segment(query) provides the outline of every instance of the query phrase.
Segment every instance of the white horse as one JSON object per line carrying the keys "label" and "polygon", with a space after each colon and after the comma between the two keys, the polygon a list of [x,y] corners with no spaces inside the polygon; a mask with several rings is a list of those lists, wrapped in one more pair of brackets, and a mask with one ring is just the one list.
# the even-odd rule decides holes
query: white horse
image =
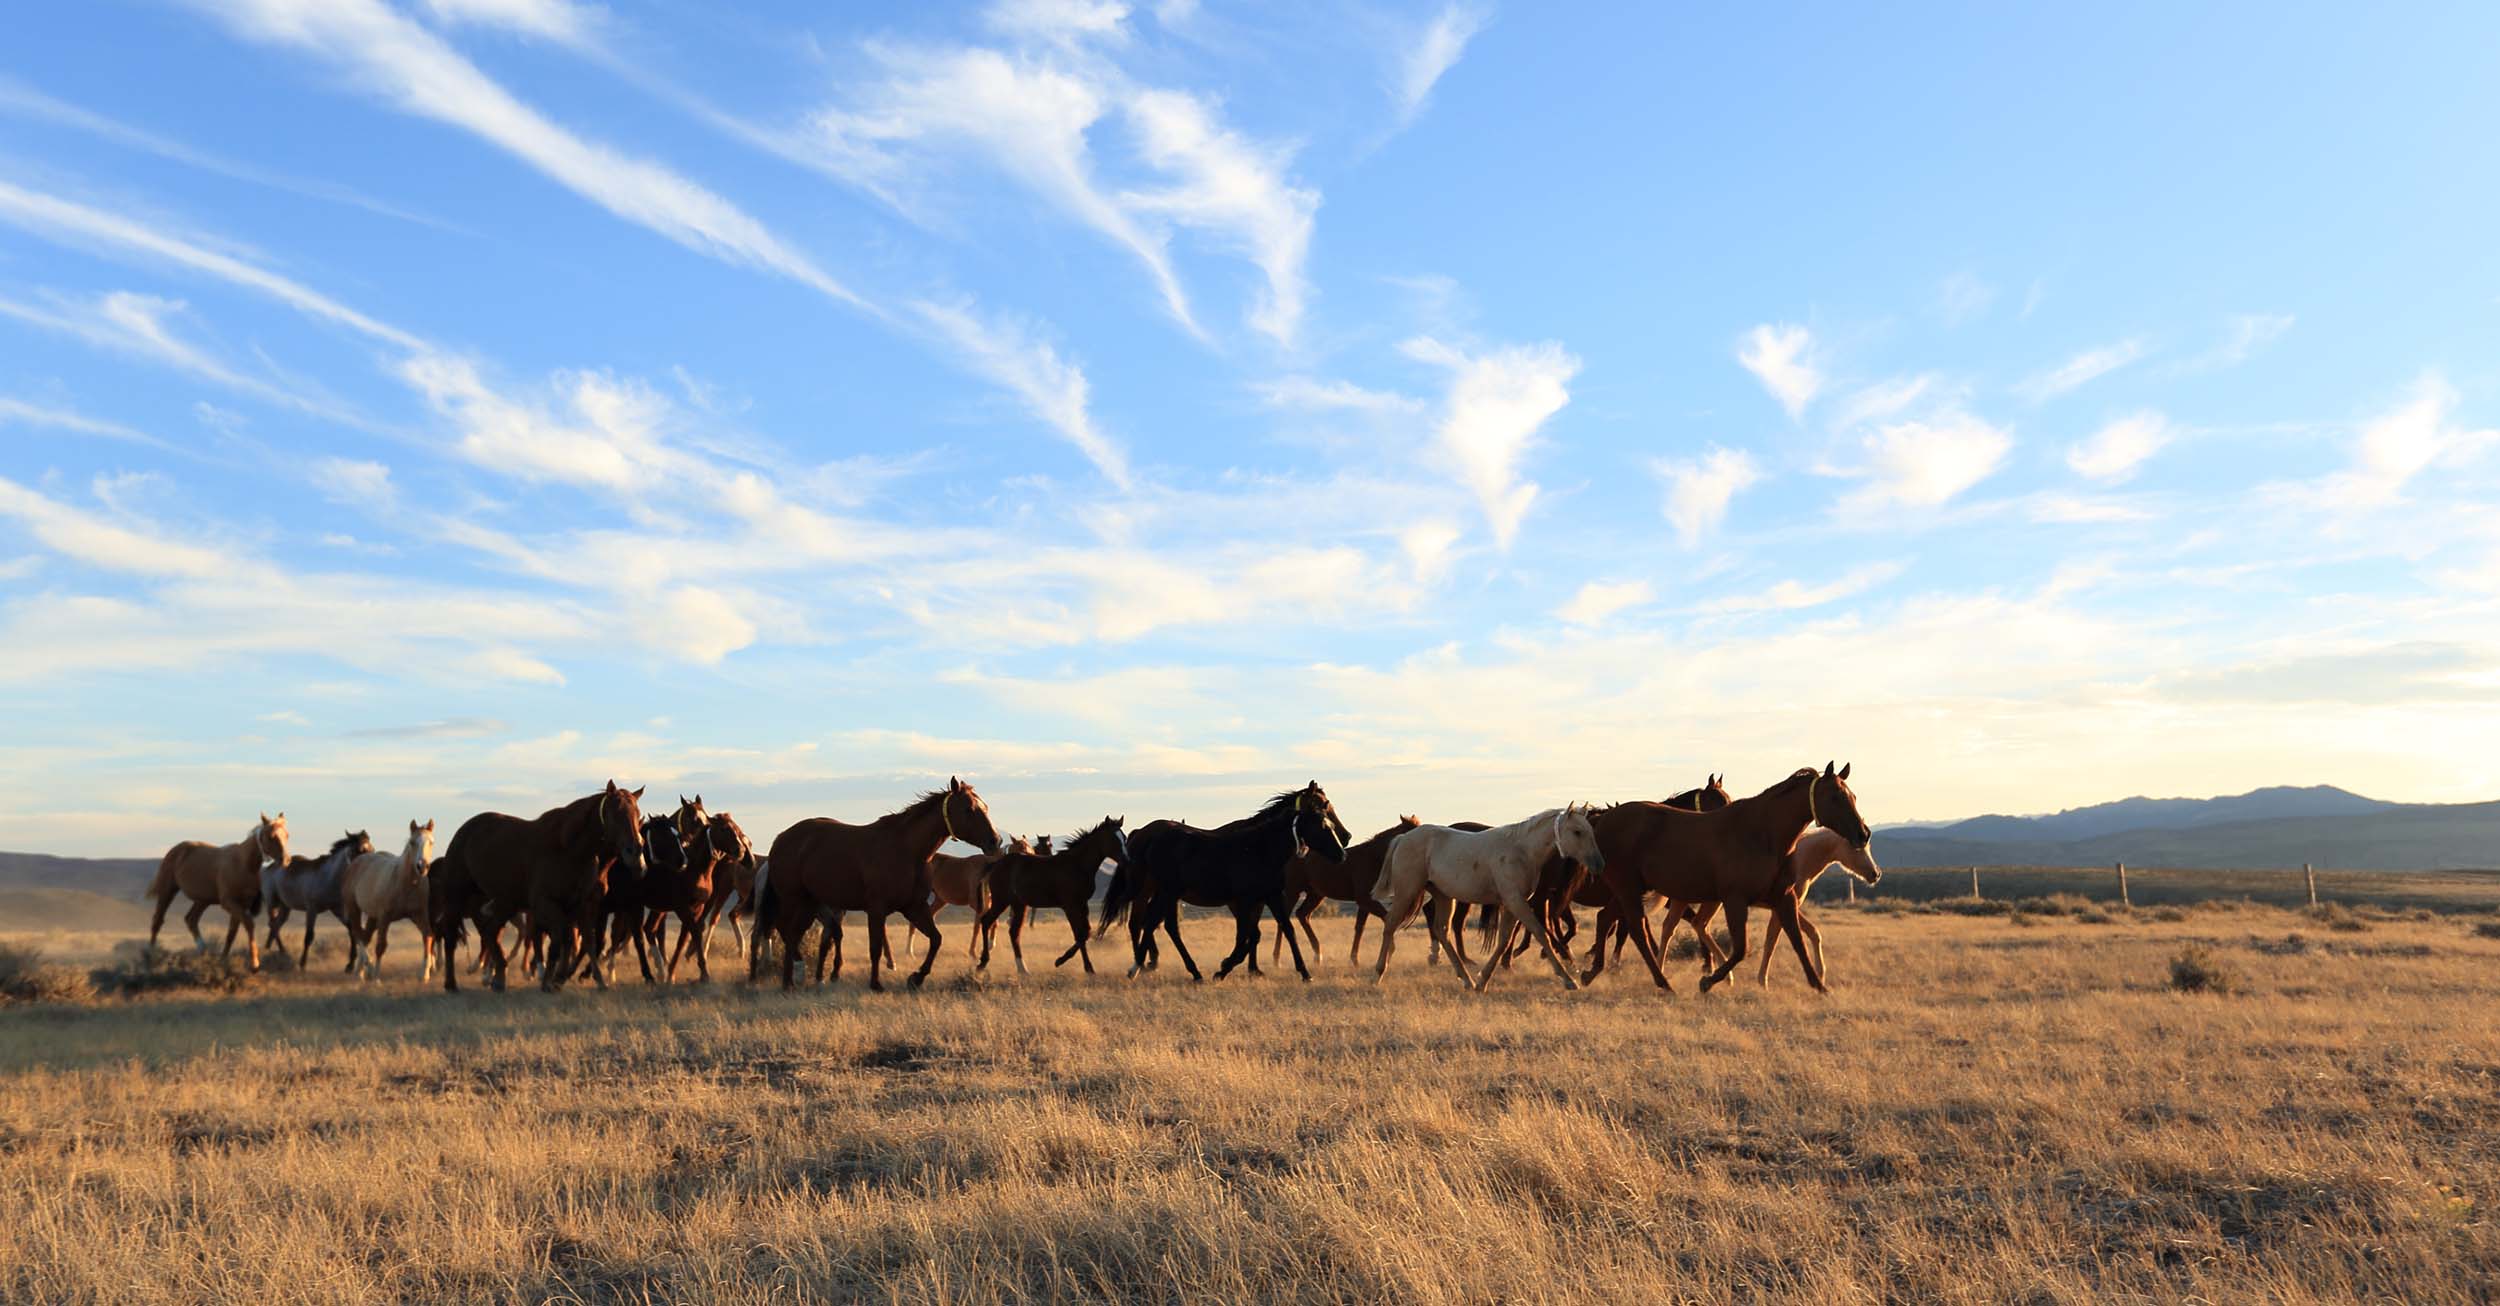
{"label": "white horse", "polygon": [[406,847],[398,854],[375,852],[362,855],[350,864],[345,875],[345,902],[355,943],[350,963],[363,968],[366,978],[379,980],[390,924],[403,919],[417,923],[423,954],[422,980],[431,980],[436,958],[436,942],[431,929],[428,901],[434,822],[430,819],[421,824],[411,820]]}
{"label": "white horse", "polygon": [[1411,917],[1419,900],[1434,892],[1426,911],[1434,940],[1448,949],[1454,969],[1476,991],[1483,992],[1499,960],[1498,948],[1473,980],[1446,936],[1446,899],[1501,908],[1504,920],[1522,922],[1568,989],[1580,987],[1557,954],[1541,915],[1528,901],[1549,859],[1557,855],[1577,864],[1586,873],[1601,873],[1604,863],[1586,807],[1578,804],[1547,810],[1513,824],[1479,832],[1427,824],[1398,835],[1390,844],[1372,898],[1386,906],[1389,925],[1375,971],[1375,980],[1384,976],[1398,931]]}

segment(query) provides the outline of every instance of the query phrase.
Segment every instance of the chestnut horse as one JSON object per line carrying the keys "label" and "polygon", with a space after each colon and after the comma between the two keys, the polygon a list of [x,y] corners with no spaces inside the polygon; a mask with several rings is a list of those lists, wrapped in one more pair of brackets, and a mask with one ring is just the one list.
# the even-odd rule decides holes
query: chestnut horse
{"label": "chestnut horse", "polygon": [[413,921],[419,930],[423,961],[421,983],[432,978],[437,946],[428,926],[427,896],[435,823],[430,819],[423,823],[410,821],[407,842],[401,853],[371,852],[354,859],[346,873],[344,891],[347,918],[355,944],[351,965],[364,964],[366,979],[379,980],[390,925],[402,919]]}
{"label": "chestnut horse", "polygon": [[[699,934],[693,946],[700,947],[707,956],[714,929],[725,914],[729,917],[733,945],[741,954],[747,950],[738,922],[747,915],[753,902],[759,863],[748,837],[727,811],[710,815],[708,824],[718,829],[723,837],[734,840],[737,850],[726,863],[716,868],[711,899],[706,905],[699,921]],[[681,938],[680,951],[686,946]]]}
{"label": "chestnut horse", "polygon": [[526,909],[532,933],[547,943],[538,971],[541,990],[554,993],[574,971],[579,954],[597,946],[589,932],[597,925],[612,866],[626,880],[641,876],[646,852],[638,800],[643,790],[623,790],[611,779],[602,790],[529,819],[491,812],[477,814],[461,825],[429,874],[429,916],[440,948],[446,992],[458,991],[456,953],[467,921],[477,924],[491,990],[504,990],[509,961],[499,938],[503,924]]}
{"label": "chestnut horse", "polygon": [[273,818],[265,814],[241,842],[220,846],[192,840],[175,845],[164,855],[148,894],[156,900],[148,945],[155,947],[172,898],[179,892],[193,900],[184,920],[200,952],[209,947],[199,928],[199,919],[211,905],[223,907],[230,921],[223,954],[230,957],[238,928],[245,933],[252,970],[259,967],[259,944],[253,918],[261,902],[261,867],[264,859],[283,865],[287,857],[288,836],[283,811]]}
{"label": "chestnut horse", "polygon": [[1070,839],[1062,851],[1045,854],[1014,850],[989,860],[983,875],[986,903],[978,922],[982,945],[976,969],[985,969],[990,957],[989,935],[999,915],[1014,910],[1009,926],[1011,949],[1019,975],[1028,973],[1022,958],[1020,936],[1027,911],[1056,907],[1064,912],[1072,932],[1072,946],[1053,963],[1061,966],[1072,956],[1081,958],[1086,974],[1095,973],[1087,947],[1091,931],[1088,911],[1102,863],[1107,860],[1124,870],[1130,857],[1123,818],[1105,817],[1100,823]]}
{"label": "chestnut horse", "polygon": [[[1541,908],[1558,950],[1568,963],[1571,955],[1570,945],[1578,930],[1576,906],[1598,907],[1596,946],[1605,947],[1611,935],[1617,956],[1627,937],[1613,910],[1613,896],[1601,878],[1575,873],[1569,864],[1557,856],[1546,864],[1534,902]],[[1724,807],[1731,801],[1721,775],[1712,774],[1704,785],[1663,799],[1666,805],[1690,811],[1713,811]],[[1501,952],[1505,970],[1533,944],[1520,924],[1514,921],[1505,934]],[[1450,930],[1464,960],[1462,927],[1468,904],[1459,903]],[[1486,906],[1484,928],[1491,930],[1494,910]],[[1714,946],[1709,954],[1714,963],[1718,956]]]}
{"label": "chestnut horse", "polygon": [[[1812,988],[1826,990],[1819,967],[1802,944],[1789,856],[1809,825],[1821,824],[1840,833],[1851,846],[1864,848],[1872,837],[1846,781],[1848,769],[1827,767],[1820,773],[1805,768],[1754,796],[1709,813],[1688,813],[1659,804],[1638,802],[1616,805],[1597,814],[1596,830],[1619,913],[1636,919],[1645,891],[1667,897],[1671,922],[1681,918],[1682,903],[1718,902],[1727,914],[1732,951],[1701,983],[1704,992],[1723,982],[1746,955],[1745,923],[1750,907],[1768,902],[1778,929],[1789,937]],[[1635,930],[1635,941],[1658,987],[1673,990],[1659,965],[1658,949],[1645,930]],[[1593,949],[1591,977],[1603,970],[1604,952]]]}
{"label": "chestnut horse", "polygon": [[268,936],[274,948],[280,946],[280,931],[291,909],[305,912],[304,938],[297,966],[301,970],[307,962],[317,920],[324,911],[336,916],[351,936],[350,955],[342,971],[353,974],[357,963],[353,941],[354,932],[345,901],[346,870],[356,858],[375,852],[367,831],[349,831],[319,858],[297,857],[264,868],[261,873],[262,893],[268,916]]}
{"label": "chestnut horse", "polygon": [[[1829,977],[1818,929],[1806,914],[1803,907],[1813,884],[1827,871],[1835,867],[1870,887],[1880,883],[1882,872],[1869,847],[1854,847],[1843,835],[1826,828],[1812,828],[1800,837],[1788,860],[1800,930],[1813,950],[1814,963]],[[1706,926],[1718,909],[1715,903],[1702,903],[1688,909],[1687,918],[1695,921],[1695,928],[1707,937]],[[1766,939],[1757,975],[1757,984],[1767,985],[1768,972],[1776,955],[1776,937]],[[1764,901],[1755,905],[1768,907],[1774,905]]]}
{"label": "chestnut horse", "polygon": [[[986,915],[989,902],[985,872],[1002,856],[1034,853],[1036,848],[1025,836],[1010,836],[1006,851],[997,855],[978,853],[966,856],[936,853],[928,859],[934,911],[952,905],[970,908],[978,923],[967,936],[967,958],[976,960],[985,952],[994,931],[995,917]],[[1047,856],[1047,838],[1042,852]],[[1020,925],[1022,912],[1016,918]]]}
{"label": "chestnut horse", "polygon": [[856,910],[865,915],[871,940],[871,990],[883,990],[879,969],[886,950],[882,943],[886,918],[899,911],[929,942],[929,951],[907,982],[916,989],[925,981],[942,940],[930,904],[928,858],[951,836],[994,854],[1001,843],[985,804],[971,787],[955,777],[943,788],[926,793],[902,809],[862,826],[822,817],[804,820],[779,833],[767,854],[771,872],[761,878],[751,949],[750,971],[768,925],[781,937],[782,988],[794,988],[798,946],[809,926],[823,916],[827,927],[818,962],[840,936],[840,914]]}
{"label": "chestnut horse", "polygon": [[[1321,947],[1309,920],[1322,899],[1353,902],[1357,912],[1348,963],[1359,964],[1359,946],[1368,920],[1386,913],[1371,897],[1390,840],[1422,824],[1416,816],[1404,815],[1397,824],[1347,848],[1345,858],[1339,863],[1308,853],[1293,860],[1286,869],[1286,889],[1294,920],[1310,943],[1312,962],[1318,962]],[[1282,931],[1272,945],[1271,963],[1281,960],[1286,940]]]}

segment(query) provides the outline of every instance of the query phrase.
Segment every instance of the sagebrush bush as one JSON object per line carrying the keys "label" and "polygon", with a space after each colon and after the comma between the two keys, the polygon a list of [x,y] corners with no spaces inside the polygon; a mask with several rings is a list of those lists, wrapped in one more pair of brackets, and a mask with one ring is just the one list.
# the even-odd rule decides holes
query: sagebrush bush
{"label": "sagebrush bush", "polygon": [[238,991],[257,980],[244,958],[222,956],[214,952],[144,946],[118,953],[113,962],[90,973],[94,989],[98,995],[126,997],[175,990]]}
{"label": "sagebrush bush", "polygon": [[2169,986],[2176,992],[2230,994],[2246,991],[2246,978],[2237,968],[2203,945],[2192,944],[2173,956],[2169,964]]}
{"label": "sagebrush bush", "polygon": [[2329,902],[2307,910],[2307,916],[2332,930],[2351,933],[2366,932],[2372,928],[2371,922],[2357,914],[2344,904]]}
{"label": "sagebrush bush", "polygon": [[0,1002],[50,1002],[73,1001],[90,996],[92,988],[71,969],[48,963],[40,949],[0,945]]}
{"label": "sagebrush bush", "polygon": [[2500,921],[2484,921],[2475,923],[2474,932],[2477,937],[2496,939],[2500,939]]}

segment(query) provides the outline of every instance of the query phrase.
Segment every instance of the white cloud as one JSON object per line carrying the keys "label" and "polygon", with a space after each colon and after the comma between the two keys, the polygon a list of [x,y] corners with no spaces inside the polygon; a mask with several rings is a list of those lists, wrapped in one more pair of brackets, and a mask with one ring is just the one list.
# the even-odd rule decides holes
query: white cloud
{"label": "white cloud", "polygon": [[1402,346],[1409,356],[1447,368],[1454,374],[1437,434],[1439,450],[1478,499],[1499,548],[1508,549],[1539,486],[1520,480],[1519,468],[1543,424],[1570,402],[1568,386],[1581,362],[1556,343],[1504,347],[1473,355],[1431,338],[1417,338]]}
{"label": "white cloud", "polygon": [[177,446],[120,423],[94,418],[69,410],[45,406],[7,397],[0,397],[0,423],[18,424],[145,445],[169,452],[180,452]]}
{"label": "white cloud", "polygon": [[679,585],[662,594],[658,622],[644,624],[651,636],[665,641],[664,650],[707,666],[719,664],[727,655],[753,644],[759,629],[729,598],[714,590],[694,585]]}
{"label": "white cloud", "polygon": [[1029,410],[1077,447],[1114,485],[1126,490],[1132,482],[1124,450],[1096,426],[1088,407],[1090,385],[1082,368],[1061,358],[1052,344],[1036,339],[1028,329],[1010,320],[981,318],[965,306],[919,301],[911,305],[938,337],[952,347],[972,370],[1015,394]]}
{"label": "white cloud", "polygon": [[1838,579],[1819,586],[1809,586],[1794,580],[1783,580],[1762,593],[1727,596],[1702,604],[1702,610],[1719,613],[1745,613],[1800,610],[1822,606],[1866,592],[1899,576],[1907,565],[1897,561],[1885,561],[1855,566]]}
{"label": "white cloud", "polygon": [[395,498],[389,467],[377,462],[336,457],[324,457],[312,462],[309,472],[314,485],[335,502],[350,506],[376,509],[388,506]]}
{"label": "white cloud", "polygon": [[1843,401],[1830,419],[1834,430],[1847,431],[1869,422],[1881,421],[1898,415],[1942,388],[1937,378],[1929,374],[1893,378],[1861,388]]}
{"label": "white cloud", "polygon": [[1115,43],[1124,40],[1128,6],[1108,0],[998,0],[985,10],[982,20],[993,28],[1014,35],[1037,37],[1056,42],[1101,40]]}
{"label": "white cloud", "polygon": [[1625,610],[1649,602],[1655,597],[1653,587],[1645,579],[1622,582],[1587,582],[1572,597],[1556,609],[1554,615],[1567,624],[1583,627],[1592,627]]}
{"label": "white cloud", "polygon": [[363,90],[402,109],[467,131],[529,163],[547,176],[616,215],[707,256],[775,273],[863,309],[865,302],[728,200],[657,163],[590,141],[549,120],[506,90],[430,31],[376,0],[243,0],[210,11],[248,38],[310,51],[357,76]]}
{"label": "white cloud", "polygon": [[2144,351],[2141,341],[2129,339],[2111,345],[2084,351],[2055,368],[2028,379],[2016,387],[2018,392],[2036,402],[2067,393],[2129,364],[2141,357]]}
{"label": "white cloud", "polygon": [[1801,418],[1803,411],[1821,389],[1824,380],[1812,361],[1813,343],[1810,331],[1804,326],[1784,324],[1759,324],[1746,335],[1738,353],[1738,361],[1757,378],[1794,421]]}
{"label": "white cloud", "polygon": [[2003,463],[2013,444],[2009,435],[2001,429],[1966,413],[1948,413],[1931,420],[1891,423],[1864,439],[1867,466],[1859,473],[1867,483],[1842,501],[1843,512],[1893,505],[1910,508],[1937,508],[1996,471]]}
{"label": "white cloud", "polygon": [[[249,569],[241,559],[211,547],[182,541],[136,523],[112,521],[101,515],[69,506],[5,478],[0,478],[0,516],[17,520],[41,543],[62,556],[103,570],[145,577],[209,578],[233,575]],[[107,486],[97,485],[101,496]]]}
{"label": "white cloud", "polygon": [[2295,317],[2287,314],[2240,314],[2231,318],[2222,341],[2207,353],[2180,363],[2174,370],[2181,374],[2221,370],[2238,365],[2279,338],[2295,324]]}
{"label": "white cloud", "polygon": [[2459,395],[2442,376],[2429,372],[2416,382],[2406,402],[2364,424],[2355,442],[2349,466],[2310,487],[2307,496],[2324,506],[2347,509],[2384,507],[2402,501],[2411,480],[2435,465],[2460,462],[2500,440],[2500,431],[2461,429],[2450,420]]}
{"label": "white cloud", "polygon": [[605,16],[597,8],[564,0],[423,0],[424,9],[439,23],[495,27],[577,46],[590,40]]}
{"label": "white cloud", "polygon": [[2108,423],[2087,440],[2070,447],[2065,458],[2070,468],[2091,480],[2114,483],[2127,480],[2175,437],[2168,420],[2158,412],[2144,411]]}
{"label": "white cloud", "polygon": [[1174,180],[1164,187],[1124,192],[1124,202],[1234,243],[1265,274],[1266,292],[1249,316],[1253,327],[1283,343],[1294,342],[1308,294],[1303,272],[1319,202],[1318,192],[1289,183],[1283,175],[1291,151],[1262,147],[1223,127],[1206,101],[1179,91],[1149,90],[1131,94],[1127,107],[1144,159]]}
{"label": "white cloud", "polygon": [[1698,462],[1680,459],[1655,459],[1651,466],[1666,481],[1665,515],[1685,547],[1693,546],[1721,524],[1735,495],[1760,480],[1762,474],[1754,459],[1747,452],[1712,446]]}
{"label": "white cloud", "polygon": [[1300,411],[1349,411],[1383,415],[1420,412],[1426,405],[1420,399],[1394,392],[1367,389],[1348,381],[1322,381],[1306,376],[1290,376],[1254,384],[1251,389],[1270,407]]}
{"label": "white cloud", "polygon": [[1410,124],[1423,110],[1436,83],[1460,60],[1469,41],[1482,30],[1490,16],[1486,11],[1467,5],[1449,4],[1434,15],[1399,59],[1395,87],[1397,120],[1400,126]]}

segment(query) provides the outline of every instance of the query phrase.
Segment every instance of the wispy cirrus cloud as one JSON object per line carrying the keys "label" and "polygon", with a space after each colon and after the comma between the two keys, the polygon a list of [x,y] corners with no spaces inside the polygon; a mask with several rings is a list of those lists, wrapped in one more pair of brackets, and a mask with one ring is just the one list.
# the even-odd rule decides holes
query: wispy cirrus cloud
{"label": "wispy cirrus cloud", "polygon": [[1485,28],[1491,17],[1489,9],[1463,4],[1448,4],[1436,12],[1404,48],[1395,62],[1393,86],[1397,127],[1411,125],[1427,105],[1435,85],[1458,63],[1470,41]]}
{"label": "wispy cirrus cloud", "polygon": [[1571,598],[1555,609],[1555,616],[1567,624],[1582,627],[1593,627],[1624,611],[1652,601],[1656,595],[1652,585],[1644,579],[1620,582],[1591,581],[1582,585]]}
{"label": "wispy cirrus cloud", "polygon": [[2175,437],[2169,421],[2159,412],[2144,411],[2107,423],[2086,440],[2069,448],[2066,459],[2070,468],[2089,479],[2112,483],[2127,480]]}
{"label": "wispy cirrus cloud", "polygon": [[1863,439],[1864,465],[1850,473],[1861,478],[1864,484],[1841,500],[1839,507],[1845,514],[1888,507],[1937,508],[1997,471],[2013,447],[2011,436],[2001,428],[1967,413],[1949,412],[1930,419],[1887,424]]}
{"label": "wispy cirrus cloud", "polygon": [[1893,580],[1905,571],[1907,564],[1900,561],[1880,561],[1855,566],[1838,578],[1820,585],[1810,585],[1791,579],[1783,580],[1758,593],[1724,596],[1701,605],[1701,611],[1728,614],[1794,611],[1823,606],[1870,591]]}
{"label": "wispy cirrus cloud", "polygon": [[2015,387],[2018,393],[2036,402],[2066,394],[2138,360],[2146,353],[2142,342],[2134,338],[2081,352],[2056,367],[2030,377]]}
{"label": "wispy cirrus cloud", "polygon": [[2410,486],[2423,473],[2436,466],[2461,464],[2500,443],[2500,430],[2462,428],[2452,420],[2460,396],[2441,374],[2429,371],[2416,380],[2401,403],[2361,424],[2345,467],[2315,481],[2271,487],[2275,496],[2336,511],[2366,510],[2389,507],[2405,500]]}

